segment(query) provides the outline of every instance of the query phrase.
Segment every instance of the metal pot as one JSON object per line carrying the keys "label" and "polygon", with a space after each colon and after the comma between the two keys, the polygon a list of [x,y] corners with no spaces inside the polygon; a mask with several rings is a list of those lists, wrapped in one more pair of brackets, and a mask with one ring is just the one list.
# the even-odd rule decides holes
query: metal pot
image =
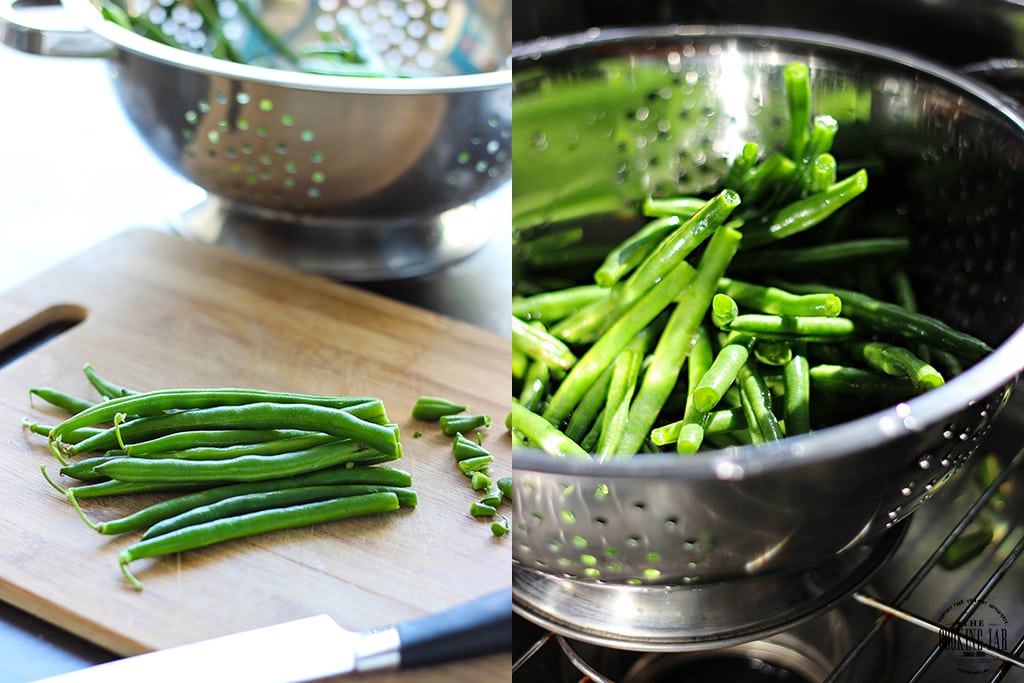
{"label": "metal pot", "polygon": [[[620,213],[650,191],[694,194],[713,186],[743,141],[756,140],[763,149],[778,146],[784,133],[777,124],[786,111],[780,70],[792,60],[810,64],[813,94],[840,121],[837,158],[848,150],[884,157],[898,172],[872,175],[877,215],[899,215],[909,223],[914,260],[911,273],[923,310],[987,341],[996,351],[942,387],[884,411],[767,446],[731,448],[686,458],[646,455],[600,463],[523,451],[515,452],[514,587],[519,611],[536,619],[540,611],[578,635],[604,643],[626,633],[631,645],[660,648],[757,632],[749,622],[764,594],[742,593],[743,582],[760,584],[781,576],[805,583],[819,569],[876,544],[956,473],[977,450],[1013,388],[1024,361],[1024,306],[1017,266],[1024,254],[1021,226],[1024,219],[1024,118],[1005,97],[977,82],[912,55],[866,43],[814,33],[746,27],[674,27],[609,29],[537,40],[514,49],[513,219],[515,240],[522,228],[555,216],[560,203],[585,187],[592,206],[606,206],[601,229],[622,224]],[[565,178],[556,188],[541,178]]]}

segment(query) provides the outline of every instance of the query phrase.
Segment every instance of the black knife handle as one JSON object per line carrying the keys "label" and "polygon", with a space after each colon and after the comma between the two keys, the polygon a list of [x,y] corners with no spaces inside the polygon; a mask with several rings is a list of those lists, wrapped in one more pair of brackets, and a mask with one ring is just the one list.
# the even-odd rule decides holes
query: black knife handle
{"label": "black knife handle", "polygon": [[400,640],[400,668],[406,669],[427,665],[436,664],[505,651],[512,651],[512,589],[507,588],[462,604],[443,612],[411,620],[396,625]]}

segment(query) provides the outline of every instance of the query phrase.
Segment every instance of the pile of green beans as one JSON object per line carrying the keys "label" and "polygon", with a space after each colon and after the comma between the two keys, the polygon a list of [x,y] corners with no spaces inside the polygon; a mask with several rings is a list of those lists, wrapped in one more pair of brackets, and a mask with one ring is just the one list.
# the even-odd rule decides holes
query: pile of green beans
{"label": "pile of green beans", "polygon": [[[70,414],[55,426],[25,420],[25,427],[44,437],[60,465],[59,474],[74,481],[63,487],[41,466],[44,478],[63,494],[88,526],[103,534],[122,534],[143,531],[141,538],[120,551],[119,564],[127,580],[138,590],[143,586],[127,566],[135,560],[180,552],[246,536],[417,506],[417,497],[409,473],[386,464],[402,457],[398,425],[389,421],[382,400],[368,397],[316,395],[231,388],[190,388],[138,392],[110,383],[87,364],[84,372],[101,398],[94,402],[47,387],[31,387],[30,399],[38,398]],[[81,506],[85,499],[156,492],[171,494],[120,518],[94,522]]]}
{"label": "pile of green beans", "polygon": [[[843,211],[868,189],[868,169],[855,163],[840,167],[832,151],[840,126],[832,115],[813,115],[808,66],[794,62],[783,69],[788,119],[784,144],[774,151],[749,141],[731,163],[716,190],[701,196],[645,197],[632,233],[594,253],[594,244],[581,243],[584,230],[575,222],[522,225],[516,234],[512,332],[513,350],[513,405],[506,421],[515,446],[540,449],[554,456],[606,460],[642,453],[689,452],[748,444],[759,445],[802,434],[878,410],[938,387],[992,350],[984,342],[918,310],[905,262],[910,250],[908,233],[877,235],[844,233]],[[555,273],[542,255],[550,244],[556,244],[562,271]],[[841,287],[818,280],[820,273],[837,274],[859,286]],[[580,217],[582,211],[568,210],[554,213]]]}
{"label": "pile of green beans", "polygon": [[[495,477],[491,468],[496,459],[483,445],[480,430],[490,428],[491,420],[489,414],[467,414],[468,407],[445,398],[430,396],[420,396],[412,410],[412,418],[419,420],[439,423],[442,434],[452,437],[452,454],[459,471],[466,477],[477,496],[470,504],[469,512],[472,517],[491,520],[490,528],[493,536],[502,537],[509,533],[510,525],[508,517],[503,515],[497,519],[499,509],[504,500],[512,500],[512,480],[510,476]],[[476,441],[465,434],[476,432]]]}

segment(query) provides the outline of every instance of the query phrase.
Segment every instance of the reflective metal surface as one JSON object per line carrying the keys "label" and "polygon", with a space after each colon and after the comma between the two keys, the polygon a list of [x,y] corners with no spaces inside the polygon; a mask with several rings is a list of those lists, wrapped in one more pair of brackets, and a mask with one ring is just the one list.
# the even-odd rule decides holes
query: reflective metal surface
{"label": "reflective metal surface", "polygon": [[902,540],[904,527],[893,529],[875,543],[859,546],[818,566],[794,572],[778,572],[698,585],[639,586],[575,581],[520,567],[513,573],[514,609],[523,617],[572,639],[609,647],[639,651],[692,652],[747,643],[790,629],[827,609],[866,583],[884,564]]}
{"label": "reflective metal surface", "polygon": [[[1014,559],[1024,545],[1024,506],[1021,501],[1024,454],[1024,396],[1016,393],[964,473],[936,494],[934,501],[919,508],[906,522],[906,535],[897,549],[864,588],[837,603],[836,607],[779,634],[747,644],[703,651],[661,652],[606,647],[551,634],[522,618],[517,624],[517,655],[514,680],[576,682],[584,669],[602,683],[649,683],[653,681],[708,680],[806,681],[810,683],[931,683],[1024,681],[1024,669],[1002,664],[999,658],[950,637],[955,624],[961,621],[963,638],[973,638],[987,649],[997,648],[1010,659],[1019,659],[1024,647],[1024,596],[1021,592],[1024,564]],[[994,534],[990,543],[954,566],[943,560],[947,548],[983,528]],[[861,603],[866,600],[905,612],[947,629],[946,638]],[[793,673],[790,678],[769,675],[781,669]],[[725,670],[720,665],[727,659],[732,665]]]}
{"label": "reflective metal surface", "polygon": [[892,527],[938,490],[973,454],[1006,400],[1024,360],[1024,303],[1016,270],[1024,251],[1018,227],[1024,216],[1018,201],[1024,187],[1024,123],[1003,96],[938,66],[906,54],[844,40],[784,31],[670,27],[653,31],[599,31],[522,46],[514,62],[513,223],[516,228],[543,222],[584,188],[594,204],[608,208],[601,230],[625,227],[612,213],[648,192],[691,194],[713,184],[729,158],[747,138],[770,148],[780,141],[781,67],[794,59],[810,62],[815,99],[840,121],[836,158],[881,158],[892,173],[872,172],[877,199],[862,217],[899,215],[908,222],[916,258],[911,272],[923,309],[998,346],[996,352],[943,387],[885,411],[767,447],[731,449],[685,459],[647,457],[601,464],[524,452],[516,453],[515,565],[598,590],[629,582],[654,585],[703,585],[761,573],[804,570]]}
{"label": "reflective metal surface", "polygon": [[[408,268],[369,248],[353,259],[352,238],[339,249],[332,271],[352,270],[354,279],[366,279],[365,270],[400,277],[442,267],[455,260],[449,238],[439,240],[434,233],[444,213],[489,194],[508,182],[511,159],[510,70],[506,67],[511,36],[510,10],[502,0],[475,3],[458,0],[436,6],[417,3],[427,17],[397,19],[404,3],[386,3],[373,15],[392,17],[405,38],[396,54],[458,53],[460,67],[476,72],[447,74],[439,62],[429,76],[374,78],[317,74],[233,62],[162,45],[104,20],[89,0],[66,0],[67,20],[80,22],[78,31],[26,27],[25,9],[4,0],[0,18],[6,41],[15,48],[59,55],[66,44],[70,55],[88,54],[96,36],[115,48],[107,51],[111,82],[129,120],[158,157],[181,176],[231,204],[233,211],[248,215],[254,223],[273,223],[278,234],[293,225],[341,233],[360,231],[375,241],[433,240],[442,247],[419,250],[417,268]],[[320,12],[315,4],[272,3],[265,10],[270,16],[291,16],[311,31]],[[490,236],[486,227],[461,235],[460,257],[481,246]],[[424,25],[416,41],[407,34],[410,22]],[[289,244],[301,243],[305,238],[299,229],[286,237]]]}
{"label": "reflective metal surface", "polygon": [[311,224],[309,218],[298,224],[262,218],[238,209],[232,203],[212,198],[172,220],[172,230],[190,238],[277,261],[297,269],[351,282],[377,282],[424,275],[462,260],[479,250],[504,226],[494,220],[495,212],[491,207],[509,193],[500,189],[471,203],[447,210],[436,218],[407,225],[395,225],[382,230],[380,226],[330,220],[327,227]]}
{"label": "reflective metal surface", "polygon": [[1024,56],[1024,30],[1021,4],[1013,0],[906,0],[896,3],[885,0],[835,0],[825,3],[814,0],[789,0],[784,3],[768,3],[758,0],[689,0],[685,3],[674,0],[607,0],[597,3],[584,0],[514,0],[514,40],[522,42],[544,35],[578,32],[594,26],[644,26],[673,23],[734,25],[739,24],[801,29],[866,40],[876,44],[897,47],[947,65],[959,67],[991,58],[1007,59]]}

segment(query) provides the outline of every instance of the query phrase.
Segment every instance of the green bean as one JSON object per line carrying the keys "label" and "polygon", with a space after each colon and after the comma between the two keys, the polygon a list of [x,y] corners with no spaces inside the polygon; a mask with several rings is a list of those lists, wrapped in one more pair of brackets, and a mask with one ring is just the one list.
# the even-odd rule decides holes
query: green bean
{"label": "green bean", "polygon": [[635,346],[646,347],[646,340],[637,345],[631,344],[618,355],[612,366],[612,377],[609,387],[601,434],[596,453],[603,458],[613,455],[625,430],[631,404],[644,355],[643,349]]}
{"label": "green bean", "polygon": [[614,371],[614,361],[586,391],[579,403],[573,411],[565,428],[565,435],[579,444],[590,430],[606,402],[608,391]]}
{"label": "green bean", "polygon": [[[909,277],[905,269],[897,268],[892,271],[889,278],[894,294],[894,299],[896,304],[912,312],[918,312],[917,300]],[[947,351],[935,351],[926,345],[920,343],[916,351],[921,360],[928,363],[932,363],[934,358],[934,363],[945,369],[951,377],[962,373],[962,367],[957,359]]]}
{"label": "green bean", "polygon": [[869,331],[893,335],[912,342],[922,343],[967,359],[972,362],[992,351],[991,347],[977,338],[953,328],[936,318],[922,313],[909,311],[895,304],[888,303],[859,292],[843,289],[825,287],[817,284],[791,284],[781,285],[793,291],[831,291],[842,299],[844,314]]}
{"label": "green bean", "polygon": [[552,335],[568,343],[584,343],[594,341],[613,320],[613,315],[617,308],[620,289],[613,288],[611,292],[606,296],[582,307],[574,313],[555,324],[550,330]]}
{"label": "green bean", "polygon": [[799,349],[784,366],[783,375],[784,381],[783,418],[787,436],[808,433],[810,429],[810,382],[809,365],[804,349]]}
{"label": "green bean", "polygon": [[143,493],[166,492],[180,493],[205,489],[211,487],[211,482],[195,482],[191,483],[177,482],[128,482],[117,480],[110,480],[71,487],[68,490],[74,490],[76,499],[87,499],[114,496],[125,496]]}
{"label": "green bean", "polygon": [[63,410],[71,414],[75,414],[94,406],[95,402],[75,397],[55,389],[44,387],[34,387],[29,389],[30,403],[32,396],[36,396],[50,404]]}
{"label": "green bean", "polygon": [[527,321],[535,319],[541,320],[548,324],[563,319],[587,305],[606,297],[609,289],[596,285],[580,285],[536,294],[528,297],[514,297],[512,305],[512,311],[513,315]]}
{"label": "green bean", "polygon": [[484,429],[489,428],[491,421],[490,416],[482,414],[464,415],[449,415],[440,417],[440,422],[442,433],[448,436],[453,436],[458,433],[463,433],[477,429]]}
{"label": "green bean", "polygon": [[104,401],[69,418],[56,427],[54,438],[74,428],[109,423],[117,413],[140,417],[158,415],[169,411],[242,405],[256,403],[303,404],[341,409],[352,408],[361,404],[379,402],[379,399],[364,397],[314,395],[247,389],[225,388],[195,388],[191,389],[172,389],[138,393]]}
{"label": "green bean", "polygon": [[899,268],[893,270],[889,275],[889,282],[893,289],[894,299],[896,304],[910,311],[916,312],[918,308],[916,294],[914,293],[913,286],[905,269]]}
{"label": "green bean", "polygon": [[940,558],[940,563],[945,569],[950,570],[958,568],[979,555],[991,544],[994,538],[994,531],[990,528],[986,527],[980,529],[972,530],[962,534],[947,548]]}
{"label": "green bean", "polygon": [[722,329],[732,332],[754,335],[760,338],[820,340],[841,340],[849,337],[857,330],[853,320],[845,317],[801,316],[783,316],[767,314],[741,314]]}
{"label": "green bean", "polygon": [[495,537],[502,537],[510,533],[510,523],[508,518],[503,516],[501,520],[493,522],[490,526],[492,533]]}
{"label": "green bean", "polygon": [[101,396],[106,399],[111,399],[138,393],[138,392],[123,387],[119,387],[98,375],[92,365],[88,363],[83,367],[83,371],[90,383]]}
{"label": "green bean", "polygon": [[894,403],[909,399],[918,393],[912,382],[903,377],[896,377],[861,369],[831,364],[822,364],[810,367],[809,374],[812,389],[833,393],[846,397],[869,398],[879,403]]}
{"label": "green bean", "polygon": [[763,445],[768,440],[762,433],[754,405],[744,392],[739,391],[740,405],[747,427],[747,437],[752,445]]}
{"label": "green bean", "polygon": [[279,36],[268,28],[259,18],[246,0],[236,0],[236,5],[240,13],[251,27],[256,31],[260,38],[273,48],[279,55],[292,65],[299,65],[299,57]]}
{"label": "green bean", "polygon": [[492,517],[497,514],[497,510],[495,507],[479,501],[473,501],[470,506],[470,514],[474,517]]}
{"label": "green bean", "polygon": [[515,380],[523,377],[526,371],[529,361],[525,354],[517,349],[513,348],[511,353],[512,357],[512,376]]}
{"label": "green bean", "polygon": [[576,362],[576,357],[568,346],[541,326],[529,323],[512,315],[512,342],[514,347],[519,349],[532,359],[537,360],[552,368],[558,368],[564,371],[570,370]]}
{"label": "green bean", "polygon": [[107,20],[123,28],[130,30],[134,30],[131,16],[118,4],[109,0],[101,0],[100,7],[102,16]]}
{"label": "green bean", "polygon": [[840,315],[842,308],[842,300],[832,292],[825,291],[800,295],[775,287],[758,285],[730,278],[722,278],[718,284],[718,291],[727,295],[744,307],[764,313],[785,316],[815,316],[834,317]]}
{"label": "green bean", "polygon": [[[975,469],[975,474],[978,485],[983,489],[989,488],[995,481],[1001,473],[1003,466],[998,456],[994,453],[988,453],[979,460]],[[989,500],[989,504],[996,509],[1000,509],[1007,504],[1001,490],[1005,485],[994,491]]]}
{"label": "green bean", "polygon": [[153,524],[142,535],[143,541],[187,527],[223,518],[265,510],[325,500],[384,492],[395,493],[401,507],[415,507],[418,502],[416,493],[411,489],[393,486],[366,484],[340,484],[333,485],[301,486],[255,493],[241,494],[196,507]]}
{"label": "green bean", "polygon": [[193,5],[202,17],[207,30],[207,40],[213,44],[210,50],[212,56],[242,64],[245,61],[224,34],[224,24],[218,11],[218,6],[210,0],[194,0]]}
{"label": "green bean", "polygon": [[810,176],[808,188],[811,194],[823,191],[836,182],[837,176],[837,163],[835,157],[829,153],[823,153],[816,158],[810,169]]}
{"label": "green bean", "polygon": [[700,380],[711,366],[714,360],[714,353],[711,338],[705,326],[701,325],[697,330],[693,339],[691,348],[686,359],[687,377],[686,398],[684,408],[684,413],[691,405],[693,400],[692,391],[698,384]]}
{"label": "green bean", "polygon": [[480,499],[481,503],[495,508],[499,507],[502,501],[502,494],[498,487],[491,485],[484,493]]}
{"label": "green bean", "polygon": [[744,226],[743,249],[766,245],[802,232],[821,223],[838,209],[865,191],[867,187],[867,172],[862,169],[842,180],[837,182],[825,190],[788,204],[752,223]]}
{"label": "green bean", "polygon": [[121,551],[118,561],[123,573],[136,589],[142,589],[142,584],[129,570],[128,565],[132,562],[144,558],[170,554],[212,545],[223,541],[265,533],[276,530],[320,524],[342,519],[381,513],[398,509],[400,505],[398,497],[390,491],[277,508],[215,520],[135,543]]}
{"label": "green bean", "polygon": [[813,118],[809,136],[797,165],[797,170],[794,180],[794,190],[797,197],[802,198],[809,193],[815,173],[815,165],[820,155],[829,153],[838,129],[838,122],[831,115],[818,115]]}
{"label": "green bean", "polygon": [[509,422],[511,427],[521,432],[532,446],[539,448],[552,455],[562,457],[575,457],[590,458],[590,454],[581,448],[579,444],[569,438],[544,417],[529,410],[513,399]]}
{"label": "green bean", "polygon": [[741,253],[737,255],[734,270],[743,272],[762,271],[788,272],[833,267],[843,267],[861,263],[875,264],[880,261],[901,259],[909,253],[909,241],[901,236],[896,238],[873,238],[855,239],[805,247],[761,249]]}
{"label": "green bean", "polygon": [[714,232],[700,260],[696,276],[687,290],[684,300],[677,305],[659,339],[630,411],[626,429],[619,444],[619,451],[625,453],[636,452],[645,441],[658,415],[676,383],[692,341],[710,306],[717,282],[724,274],[742,239],[741,233],[733,228],[723,225]]}
{"label": "green bean", "polygon": [[[132,456],[145,457],[150,455],[184,450],[191,448],[211,448],[249,444],[256,444],[318,433],[300,430],[282,429],[262,430],[244,429],[196,430],[176,432],[144,441],[126,444],[125,453]],[[121,429],[123,434],[125,425],[121,424]]]}
{"label": "green bean", "polygon": [[772,411],[772,402],[771,395],[763,379],[758,371],[751,363],[747,363],[740,369],[737,380],[745,407],[745,413],[750,425],[756,425],[758,433],[763,442],[775,441],[780,439],[785,435],[777,419]]}
{"label": "green bean", "polygon": [[496,484],[501,492],[503,497],[508,500],[513,500],[513,481],[512,477],[502,477],[497,480]]}
{"label": "green bean", "polygon": [[125,458],[117,458],[96,466],[96,471],[117,480],[129,482],[231,482],[254,481],[297,475],[344,463],[360,463],[379,454],[396,460],[399,454],[387,454],[351,439],[340,439],[333,442],[301,450],[271,456],[249,455],[223,460],[197,460]]}
{"label": "green bean", "polygon": [[699,381],[693,391],[692,398],[694,407],[701,412],[706,413],[713,409],[721,400],[726,390],[735,382],[740,370],[747,362],[749,355],[748,344],[740,343],[731,343],[722,347],[717,354],[711,366]]}
{"label": "green bean", "polygon": [[743,445],[748,445],[752,443],[750,437],[749,432],[744,431],[727,434],[706,434],[703,442],[714,448],[721,449],[731,448]]}
{"label": "green bean", "polygon": [[728,295],[720,293],[716,293],[712,298],[711,309],[711,319],[713,324],[720,328],[726,328],[739,314],[739,309],[736,301]]}
{"label": "green bean", "polygon": [[542,415],[553,424],[559,424],[571,413],[587,390],[610,365],[614,359],[631,340],[665,310],[692,280],[696,272],[689,264],[682,262],[644,295],[633,303],[595,342],[579,359],[560,384]]}
{"label": "green bean", "polygon": [[589,454],[595,451],[598,444],[603,423],[603,415],[605,408],[602,407],[590,429],[578,444],[585,452]]}
{"label": "green bean", "polygon": [[585,264],[588,265],[603,256],[607,248],[605,245],[595,244],[583,244],[556,250],[554,249],[548,250],[528,251],[528,257],[530,264],[533,268],[563,271],[568,268]]}
{"label": "green bean", "polygon": [[778,366],[785,366],[793,357],[792,345],[788,340],[780,339],[767,339],[763,338],[757,340],[753,347],[754,357],[760,362],[765,365]]}
{"label": "green bean", "polygon": [[809,130],[811,119],[811,90],[809,68],[806,64],[795,62],[786,64],[783,68],[783,83],[787,104],[788,118],[790,126],[788,135],[783,148],[786,155],[793,159],[800,158],[810,134]]}
{"label": "green bean", "polygon": [[412,409],[411,414],[414,419],[429,421],[439,421],[442,416],[458,414],[466,411],[468,407],[459,403],[444,398],[431,396],[420,396],[415,403]]}
{"label": "green bean", "polygon": [[755,211],[754,207],[760,205],[763,196],[768,195],[774,187],[788,182],[796,172],[796,163],[788,157],[778,152],[773,152],[747,172],[740,182],[737,189],[750,211],[740,213],[747,213]]}
{"label": "green bean", "polygon": [[409,487],[412,483],[411,476],[406,471],[386,466],[362,467],[349,467],[341,465],[297,476],[217,486],[181,495],[149,505],[123,517],[102,522],[94,522],[88,518],[78,505],[77,499],[84,497],[79,494],[85,487],[71,487],[66,490],[66,494],[85,522],[99,533],[113,535],[139,530],[192,509],[232,497],[309,486],[372,485],[395,487]]}
{"label": "green bean", "polygon": [[700,197],[690,196],[656,197],[648,195],[644,200],[641,210],[643,215],[652,218],[664,218],[673,217],[677,219],[691,217],[705,205],[707,200]]}
{"label": "green bean", "polygon": [[552,370],[542,361],[532,360],[523,379],[519,399],[522,403],[532,410],[536,410],[543,404],[552,378]]}
{"label": "green bean", "polygon": [[703,421],[707,419],[707,414],[701,414],[701,420],[684,424],[680,430],[676,445],[677,452],[681,454],[687,454],[696,453],[700,448],[703,442],[705,432]]}
{"label": "green bean", "polygon": [[225,460],[245,455],[273,455],[295,451],[337,441],[339,437],[330,434],[311,432],[301,432],[296,436],[245,444],[226,446],[202,447],[189,447],[173,451],[151,452],[143,456],[133,453],[131,444],[126,444],[125,451],[131,457],[159,459],[167,458],[189,460]]}
{"label": "green bean", "polygon": [[751,141],[745,143],[740,152],[734,159],[720,181],[720,186],[738,190],[743,177],[752,169],[757,162],[759,157],[760,151],[758,144]]}
{"label": "green bean", "polygon": [[[663,239],[675,230],[681,223],[679,216],[673,213],[655,219],[628,237],[607,253],[603,261],[593,275],[598,286],[608,288],[619,281],[641,263],[656,249]],[[700,206],[704,205],[706,201],[700,200]]]}
{"label": "green bean", "polygon": [[[65,436],[67,443],[76,443],[84,439],[89,438],[105,430],[93,427],[85,427],[74,430]],[[33,433],[39,435],[48,437],[50,433],[55,427],[54,425],[48,425],[33,421],[28,418],[23,418],[22,424]]]}
{"label": "green bean", "polygon": [[493,456],[489,454],[484,456],[476,456],[462,459],[457,462],[458,467],[462,473],[468,476],[478,472],[485,472],[489,471],[490,466],[494,461]]}
{"label": "green bean", "polygon": [[906,348],[878,341],[852,343],[848,346],[856,356],[862,359],[871,367],[895,376],[904,376],[911,380],[919,391],[923,392],[945,384],[942,375],[933,367]]}
{"label": "green bean", "polygon": [[453,455],[456,461],[459,461],[474,457],[488,456],[491,455],[483,446],[474,441],[467,438],[462,433],[457,433],[453,441]]}
{"label": "green bean", "polygon": [[97,467],[102,464],[124,456],[110,456],[104,455],[80,460],[74,463],[62,466],[59,470],[60,475],[84,481],[100,481],[110,478],[98,472]]}
{"label": "green bean", "polygon": [[618,300],[618,310],[623,310],[644,295],[665,278],[695,249],[716,231],[740,203],[740,196],[733,190],[725,189],[713,197],[694,215],[660,242],[657,247],[637,268],[625,282]]}
{"label": "green bean", "polygon": [[[398,425],[392,424],[379,424],[365,420],[352,412],[362,404],[343,409],[297,403],[248,403],[240,405],[222,405],[136,419],[111,428],[107,434],[74,444],[66,449],[70,454],[87,450],[112,448],[129,438],[145,437],[179,431],[241,428],[264,429],[297,429],[321,432],[340,437],[353,437],[397,458],[401,453]],[[57,426],[50,436],[52,450],[59,443],[69,421],[79,417],[75,416]],[[142,395],[138,394],[121,399],[112,399],[96,407],[100,407],[124,400],[130,400]],[[114,418],[118,413],[109,416]]]}
{"label": "green bean", "polygon": [[[705,435],[720,434],[736,431],[747,428],[747,423],[741,408],[727,408],[709,412],[703,426]],[[681,429],[689,422],[684,415],[684,418],[658,427],[651,431],[650,438],[655,445],[662,446],[678,442]]]}

